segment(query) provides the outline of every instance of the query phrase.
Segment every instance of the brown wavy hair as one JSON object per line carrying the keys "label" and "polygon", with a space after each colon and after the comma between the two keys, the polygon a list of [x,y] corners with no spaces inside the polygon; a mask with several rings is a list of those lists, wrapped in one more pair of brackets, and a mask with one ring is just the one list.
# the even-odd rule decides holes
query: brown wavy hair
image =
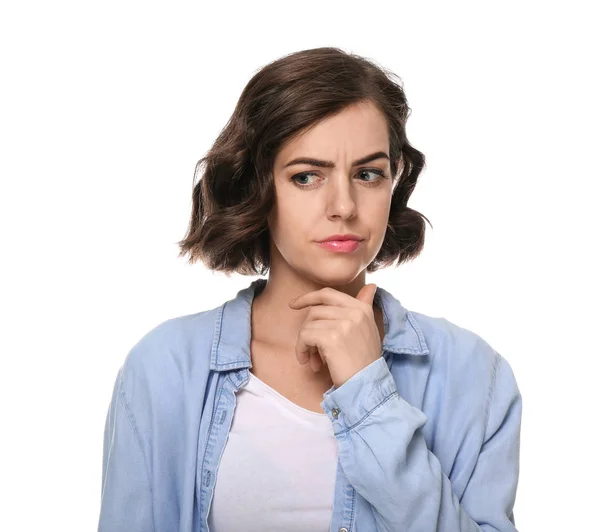
{"label": "brown wavy hair", "polygon": [[270,237],[266,219],[274,204],[273,164],[277,152],[297,134],[353,104],[372,101],[386,117],[388,125],[391,172],[398,179],[398,160],[402,161],[402,170],[393,193],[387,230],[380,251],[367,268],[368,273],[393,264],[399,265],[417,257],[423,248],[426,217],[406,205],[425,163],[425,156],[408,142],[405,127],[410,111],[400,78],[371,60],[331,47],[323,47],[292,53],[270,63],[255,73],[243,90],[232,115],[208,152],[196,165],[194,176],[192,215],[185,238],[178,242],[181,257],[189,253],[189,263],[201,260],[210,270],[247,275],[266,275],[270,266]]}

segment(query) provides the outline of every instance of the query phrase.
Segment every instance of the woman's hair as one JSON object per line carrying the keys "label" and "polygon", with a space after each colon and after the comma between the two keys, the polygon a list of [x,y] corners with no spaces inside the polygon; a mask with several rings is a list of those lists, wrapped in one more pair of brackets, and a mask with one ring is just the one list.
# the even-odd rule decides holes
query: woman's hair
{"label": "woman's hair", "polygon": [[393,193],[387,230],[380,251],[366,269],[369,273],[396,262],[397,266],[418,256],[424,245],[425,224],[423,215],[407,206],[407,202],[425,165],[425,156],[408,143],[405,127],[410,112],[401,81],[396,75],[364,58],[335,48],[327,47],[294,52],[266,65],[255,74],[245,87],[229,120],[206,155],[195,165],[192,214],[185,238],[179,242],[181,256],[190,253],[189,262],[202,261],[210,270],[247,275],[266,274],[270,266],[270,241],[267,218],[274,204],[273,166],[277,152],[297,134],[354,104],[372,101],[387,118],[389,138],[389,152],[392,176],[398,177],[397,159],[402,161],[400,176]]}

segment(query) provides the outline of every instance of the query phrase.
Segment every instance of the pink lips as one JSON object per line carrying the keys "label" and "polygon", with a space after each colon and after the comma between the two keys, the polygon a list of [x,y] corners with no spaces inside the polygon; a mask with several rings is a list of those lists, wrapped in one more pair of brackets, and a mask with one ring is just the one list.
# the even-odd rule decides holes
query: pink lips
{"label": "pink lips", "polygon": [[318,245],[325,249],[335,252],[351,252],[357,249],[360,245],[360,241],[356,240],[332,240],[328,241],[318,242]]}

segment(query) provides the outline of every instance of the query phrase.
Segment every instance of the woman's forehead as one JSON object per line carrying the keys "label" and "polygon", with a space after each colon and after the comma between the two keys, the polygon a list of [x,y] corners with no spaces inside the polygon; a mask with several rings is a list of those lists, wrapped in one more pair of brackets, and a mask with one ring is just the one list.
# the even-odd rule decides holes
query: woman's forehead
{"label": "woman's forehead", "polygon": [[275,161],[275,166],[281,169],[294,159],[303,158],[330,161],[345,165],[369,154],[376,152],[389,152],[389,140],[387,123],[382,113],[376,107],[354,106],[315,124],[288,141],[277,154]]}

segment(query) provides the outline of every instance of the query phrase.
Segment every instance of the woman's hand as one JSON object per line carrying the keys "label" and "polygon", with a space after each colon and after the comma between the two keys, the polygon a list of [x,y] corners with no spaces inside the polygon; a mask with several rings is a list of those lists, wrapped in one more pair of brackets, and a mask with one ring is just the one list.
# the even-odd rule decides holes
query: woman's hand
{"label": "woman's hand", "polygon": [[299,331],[296,347],[296,355],[300,364],[309,363],[314,372],[318,372],[325,363],[328,367],[333,384],[338,388],[354,375],[381,356],[382,345],[378,328],[374,318],[373,301],[377,286],[372,283],[362,287],[356,298],[332,288],[328,287],[302,295],[289,302],[289,307],[297,310],[311,306],[309,312]]}

